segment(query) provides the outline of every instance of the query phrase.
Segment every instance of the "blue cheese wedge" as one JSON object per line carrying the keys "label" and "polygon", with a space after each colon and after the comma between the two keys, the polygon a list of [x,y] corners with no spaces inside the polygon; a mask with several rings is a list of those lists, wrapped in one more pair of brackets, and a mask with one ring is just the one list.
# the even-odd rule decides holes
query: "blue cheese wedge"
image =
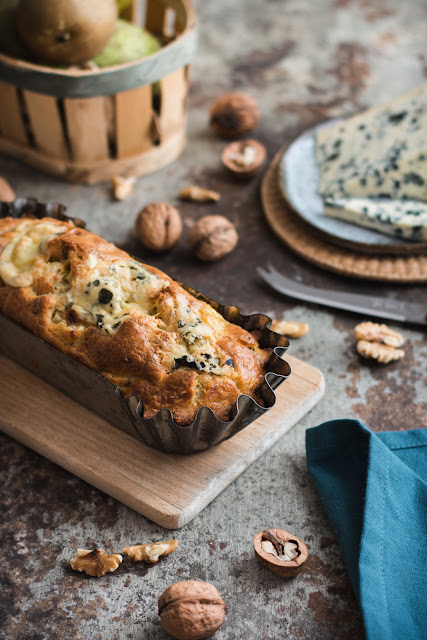
{"label": "blue cheese wedge", "polygon": [[380,106],[375,107],[355,116],[319,131],[316,136],[316,159],[319,169],[319,193],[324,197],[342,198],[355,197],[387,197],[393,199],[427,200],[427,84]]}
{"label": "blue cheese wedge", "polygon": [[427,242],[427,203],[413,200],[397,200],[354,198],[329,198],[324,201],[324,211],[326,215],[378,231],[385,234],[418,242]]}

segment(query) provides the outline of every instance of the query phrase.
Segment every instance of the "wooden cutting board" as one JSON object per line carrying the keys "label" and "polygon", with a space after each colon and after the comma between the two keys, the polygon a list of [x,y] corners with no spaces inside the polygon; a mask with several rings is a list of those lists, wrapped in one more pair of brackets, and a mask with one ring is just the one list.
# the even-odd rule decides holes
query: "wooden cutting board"
{"label": "wooden cutting board", "polygon": [[292,374],[276,391],[277,401],[274,407],[231,439],[205,452],[188,455],[167,454],[151,449],[4,357],[0,355],[0,429],[17,440],[165,528],[178,529],[189,522],[241,473],[314,407],[324,393],[324,381],[321,371],[287,354],[286,359],[292,367]]}

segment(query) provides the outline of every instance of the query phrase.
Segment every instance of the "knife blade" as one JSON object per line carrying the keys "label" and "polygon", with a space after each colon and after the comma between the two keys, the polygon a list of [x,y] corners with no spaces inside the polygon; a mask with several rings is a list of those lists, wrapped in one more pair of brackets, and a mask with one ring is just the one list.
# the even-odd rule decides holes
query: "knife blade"
{"label": "knife blade", "polygon": [[269,264],[267,269],[258,267],[257,272],[267,284],[277,291],[292,298],[365,315],[388,319],[406,323],[427,326],[427,305],[406,302],[393,299],[313,287],[293,280],[281,274]]}

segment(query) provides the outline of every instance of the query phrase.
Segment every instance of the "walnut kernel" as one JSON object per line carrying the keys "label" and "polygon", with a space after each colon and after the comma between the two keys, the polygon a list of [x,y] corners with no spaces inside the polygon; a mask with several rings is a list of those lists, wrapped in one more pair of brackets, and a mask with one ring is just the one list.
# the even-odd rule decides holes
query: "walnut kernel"
{"label": "walnut kernel", "polygon": [[302,337],[308,333],[309,328],[307,323],[302,323],[290,321],[285,321],[273,320],[271,326],[271,330],[275,332],[290,338],[295,339]]}
{"label": "walnut kernel", "polygon": [[77,571],[84,572],[88,575],[99,577],[103,576],[109,572],[114,572],[122,562],[123,558],[120,554],[105,554],[104,550],[97,548],[92,550],[78,549],[74,558],[69,561],[72,568]]}
{"label": "walnut kernel", "polygon": [[250,96],[243,93],[236,92],[227,94],[217,99],[212,106],[210,113],[210,123],[213,129],[222,137],[232,139],[237,138],[247,133],[256,127],[259,123],[261,116],[259,108],[255,100]]}
{"label": "walnut kernel", "polygon": [[180,214],[177,209],[165,202],[157,202],[148,204],[139,213],[136,220],[136,233],[142,245],[147,249],[158,252],[164,251],[170,249],[177,243],[181,236],[182,232],[182,222]]}
{"label": "walnut kernel", "polygon": [[168,587],[160,596],[158,602],[158,610],[162,624],[167,633],[177,640],[200,640],[211,637],[223,624],[225,617],[225,604],[216,588],[212,584],[194,580],[189,580],[176,583]]}
{"label": "walnut kernel", "polygon": [[218,202],[220,199],[220,194],[216,192],[196,185],[192,185],[181,190],[178,195],[179,199],[199,202],[203,203],[208,202]]}
{"label": "walnut kernel", "polygon": [[283,562],[288,562],[292,560],[299,555],[298,550],[298,546],[296,542],[292,541],[288,541],[283,544],[283,549],[281,553],[278,552],[276,548],[270,540],[262,540],[261,545],[262,550],[266,553],[269,553],[276,557]]}
{"label": "walnut kernel", "polygon": [[379,324],[368,321],[358,324],[354,329],[354,335],[357,340],[368,340],[366,341],[381,343],[393,347],[400,347],[404,342],[403,336],[399,333],[391,329],[386,324]]}
{"label": "walnut kernel", "polygon": [[226,146],[222,153],[221,159],[224,165],[238,178],[250,178],[256,174],[266,159],[266,149],[262,144],[255,140],[246,140],[242,141],[233,142]]}
{"label": "walnut kernel", "polygon": [[285,530],[279,529],[267,529],[256,534],[253,539],[253,544],[256,557],[266,567],[281,577],[292,577],[298,574],[301,570],[308,558],[308,551],[306,545],[298,538]]}
{"label": "walnut kernel", "polygon": [[130,196],[133,190],[133,187],[136,181],[136,176],[125,177],[117,176],[112,178],[111,182],[112,192],[113,198],[120,201],[124,200]]}
{"label": "walnut kernel", "polygon": [[134,545],[123,548],[122,552],[135,562],[139,562],[143,561],[149,563],[154,563],[158,562],[159,557],[168,555],[175,551],[178,547],[179,541],[175,539],[173,540],[168,540],[164,542]]}
{"label": "walnut kernel", "polygon": [[402,349],[398,349],[394,347],[376,342],[370,342],[366,340],[358,340],[356,347],[359,354],[366,358],[370,358],[375,359],[384,364],[401,359],[406,354]]}
{"label": "walnut kernel", "polygon": [[404,355],[404,351],[398,348],[404,343],[404,339],[401,334],[391,329],[386,325],[367,321],[358,324],[354,329],[354,335],[357,341],[356,348],[359,354],[366,358],[372,358],[377,360],[382,363],[387,363],[401,359]]}
{"label": "walnut kernel", "polygon": [[192,225],[189,235],[189,243],[198,258],[203,261],[212,261],[220,259],[232,251],[238,243],[238,235],[235,227],[228,219],[223,216],[218,215],[204,216]]}

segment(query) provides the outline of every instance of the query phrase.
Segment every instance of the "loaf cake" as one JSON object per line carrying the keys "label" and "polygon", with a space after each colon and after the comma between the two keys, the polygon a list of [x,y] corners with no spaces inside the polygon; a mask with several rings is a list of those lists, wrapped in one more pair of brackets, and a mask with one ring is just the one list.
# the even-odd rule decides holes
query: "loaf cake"
{"label": "loaf cake", "polygon": [[177,425],[185,426],[193,422],[199,408],[210,407],[218,419],[225,421],[233,419],[238,395],[246,394],[262,405],[256,390],[264,379],[271,350],[260,347],[256,336],[237,325],[227,322],[212,306],[196,298],[160,270],[142,263],[98,236],[73,224],[47,217],[41,219],[8,217],[0,220],[0,312],[54,347],[117,385],[123,397],[138,395],[142,400],[144,418],[152,417],[163,408],[169,408]]}

